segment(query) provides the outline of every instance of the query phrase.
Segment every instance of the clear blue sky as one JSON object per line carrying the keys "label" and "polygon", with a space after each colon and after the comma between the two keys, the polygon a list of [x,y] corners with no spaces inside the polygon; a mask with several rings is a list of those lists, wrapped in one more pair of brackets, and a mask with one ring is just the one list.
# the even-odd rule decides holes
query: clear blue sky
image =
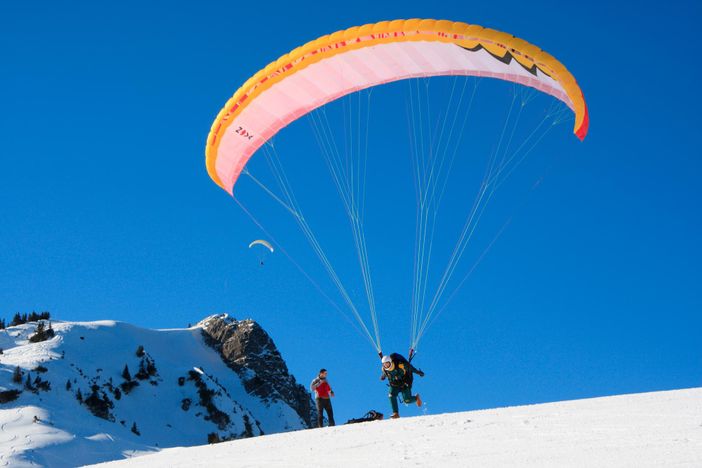
{"label": "clear blue sky", "polygon": [[[116,319],[154,328],[183,327],[217,311],[257,319],[272,336],[295,375],[306,385],[320,367],[327,367],[337,392],[336,407],[340,421],[372,409],[389,410],[373,351],[281,254],[273,257],[261,269],[245,246],[261,234],[226,193],[211,182],[204,168],[204,145],[212,120],[228,97],[253,73],[290,49],[326,33],[367,22],[410,17],[452,19],[504,30],[535,43],[563,61],[582,86],[591,112],[591,132],[584,143],[578,143],[565,123],[543,150],[560,156],[536,191],[516,193],[501,215],[514,217],[464,288],[426,336],[416,363],[428,373],[417,385],[432,413],[702,385],[701,186],[699,63],[701,8],[700,2],[506,2],[387,2],[254,4],[228,2],[6,3],[0,7],[0,163],[0,315],[9,318],[15,311],[48,310],[57,318],[67,320]],[[385,346],[405,351],[408,325],[406,271],[395,250],[378,246],[412,241],[413,232],[388,235],[377,229],[371,237]],[[304,258],[304,239],[274,221],[275,233]],[[301,127],[280,136],[293,149],[311,135]],[[310,166],[310,178],[328,177],[322,164]],[[374,200],[393,200],[394,187]],[[330,250],[352,249],[332,242]]]}

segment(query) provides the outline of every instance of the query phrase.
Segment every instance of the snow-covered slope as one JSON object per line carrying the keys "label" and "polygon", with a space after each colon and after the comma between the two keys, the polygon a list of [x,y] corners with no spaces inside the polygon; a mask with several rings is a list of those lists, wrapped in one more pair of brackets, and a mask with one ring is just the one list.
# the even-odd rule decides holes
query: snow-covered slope
{"label": "snow-covered slope", "polygon": [[[54,466],[72,466],[117,459],[167,447],[207,444],[209,435],[235,438],[306,428],[307,424],[289,404],[274,396],[264,399],[244,387],[246,380],[229,367],[220,354],[203,339],[203,324],[187,329],[151,330],[113,321],[74,323],[53,321],[56,336],[46,341],[31,344],[27,339],[36,331],[37,323],[30,323],[0,330],[0,437],[0,465],[21,466],[36,464]],[[18,366],[23,374],[21,383],[13,382],[13,376]],[[122,376],[126,365],[131,375],[129,381]],[[239,322],[228,319],[228,323],[241,323],[250,328],[251,321]],[[15,390],[21,391],[17,399],[10,401]]]}
{"label": "snow-covered slope", "polygon": [[267,467],[404,467],[413,466],[436,467],[655,467],[702,467],[702,389],[682,390],[601,398],[489,410],[382,421],[273,435],[200,447],[168,449],[160,453],[109,464],[105,466],[154,467],[234,466]]}

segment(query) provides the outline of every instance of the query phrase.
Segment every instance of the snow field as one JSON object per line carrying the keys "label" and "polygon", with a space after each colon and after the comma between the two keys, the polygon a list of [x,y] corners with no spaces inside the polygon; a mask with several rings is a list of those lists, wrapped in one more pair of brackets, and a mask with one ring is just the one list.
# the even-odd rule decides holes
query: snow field
{"label": "snow field", "polygon": [[159,467],[229,466],[246,467],[459,467],[477,466],[482,467],[702,467],[702,389],[693,389],[619,396],[450,414],[407,418],[279,434],[198,447],[165,449],[159,453],[100,466]]}

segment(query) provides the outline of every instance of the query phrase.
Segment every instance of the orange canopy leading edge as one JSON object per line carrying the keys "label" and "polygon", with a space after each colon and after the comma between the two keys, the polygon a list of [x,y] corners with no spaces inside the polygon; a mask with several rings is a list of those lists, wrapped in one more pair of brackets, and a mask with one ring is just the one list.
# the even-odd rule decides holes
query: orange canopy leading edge
{"label": "orange canopy leading edge", "polygon": [[555,58],[537,47],[506,33],[460,22],[412,19],[381,22],[352,28],[322,37],[297,48],[273,62],[246,81],[220,111],[211,128],[206,144],[206,164],[209,175],[217,184],[231,194],[238,177],[253,153],[281,129],[296,119],[329,102],[356,91],[385,83],[411,78],[450,75],[489,77],[514,82],[537,89],[560,100],[573,110],[575,117],[574,133],[582,140],[587,134],[589,122],[587,109],[582,92],[572,74]]}

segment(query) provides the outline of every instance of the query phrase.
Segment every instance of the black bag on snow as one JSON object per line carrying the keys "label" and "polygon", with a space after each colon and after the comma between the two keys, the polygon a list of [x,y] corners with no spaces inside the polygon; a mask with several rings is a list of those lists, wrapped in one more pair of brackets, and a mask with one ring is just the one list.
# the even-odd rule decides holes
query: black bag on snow
{"label": "black bag on snow", "polygon": [[362,417],[348,420],[346,424],[350,424],[380,420],[384,419],[384,415],[374,410],[368,412]]}

